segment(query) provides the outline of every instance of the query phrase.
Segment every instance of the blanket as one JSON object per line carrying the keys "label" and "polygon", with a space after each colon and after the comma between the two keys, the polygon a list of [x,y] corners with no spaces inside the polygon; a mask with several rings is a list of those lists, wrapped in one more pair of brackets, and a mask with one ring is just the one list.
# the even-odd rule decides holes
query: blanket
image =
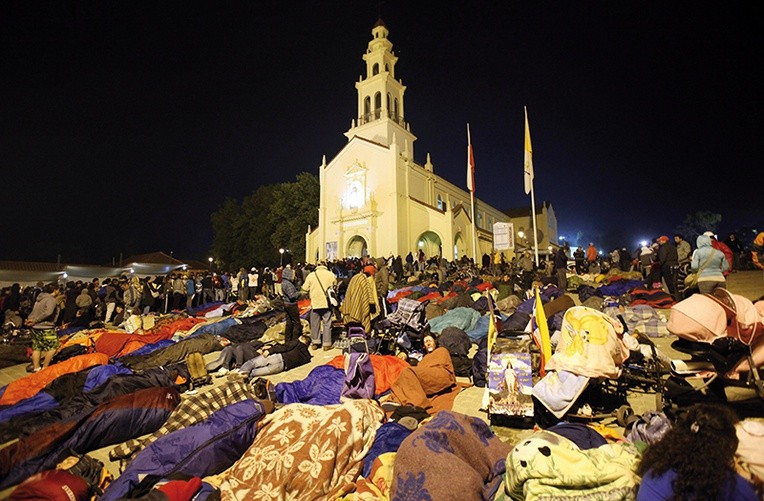
{"label": "blanket", "polygon": [[441,410],[451,409],[460,388],[456,383],[455,373],[450,354],[445,348],[440,347],[425,356],[417,366],[404,369],[391,388],[393,400],[403,405],[414,405],[425,409],[428,413],[433,414]]}
{"label": "blanket", "polygon": [[618,314],[622,315],[628,327],[628,333],[634,333],[638,332],[651,337],[665,337],[669,335],[666,320],[660,316],[656,310],[650,306],[646,305],[638,305],[631,307],[626,307],[622,312],[619,308],[613,307],[604,308],[605,313],[613,318],[617,318]]}
{"label": "blanket", "polygon": [[277,401],[285,404],[296,403],[307,403],[317,405],[326,405],[339,403],[345,377],[344,370],[326,365],[314,367],[304,380],[290,382],[278,383],[275,388]]}
{"label": "blanket", "polygon": [[596,448],[581,450],[571,441],[557,434],[547,431],[540,431],[517,444],[508,456],[506,462],[505,493],[513,499],[526,500],[634,499],[639,480],[635,472],[639,457],[636,446],[628,442],[604,445]]}
{"label": "blanket", "polygon": [[[111,460],[128,459],[158,439],[173,432],[196,424],[207,419],[215,412],[231,404],[248,399],[255,399],[254,390],[249,383],[234,381],[230,381],[226,384],[215,387],[205,392],[186,397],[181,402],[172,412],[162,426],[153,433],[145,437],[129,440],[113,448],[109,453]],[[270,402],[262,402],[269,405],[264,407],[266,412],[270,412]]]}
{"label": "blanket", "polygon": [[500,486],[505,467],[505,459],[511,449],[511,445],[502,442],[481,419],[449,411],[442,411],[404,440],[399,448],[395,459],[394,476],[390,492],[390,499],[395,501],[412,499],[453,500],[461,501],[490,499]]}
{"label": "blanket", "polygon": [[5,388],[5,390],[0,398],[0,405],[12,405],[24,399],[35,395],[52,381],[61,375],[80,371],[96,365],[103,365],[108,363],[108,356],[100,353],[93,353],[74,357],[63,362],[48,367],[36,373],[33,373],[9,383]]}
{"label": "blanket", "polygon": [[592,377],[618,378],[621,372],[621,367],[629,353],[620,336],[623,332],[623,326],[616,320],[598,311],[582,306],[577,306],[566,310],[559,340],[554,354],[546,364],[546,370],[567,371],[577,375]]}
{"label": "blanket", "polygon": [[439,333],[448,326],[456,327],[466,332],[468,332],[472,330],[480,317],[480,313],[471,308],[463,307],[458,307],[446,312],[445,314],[429,320],[431,332]]}
{"label": "blanket", "polygon": [[[371,359],[375,380],[375,395],[379,396],[389,391],[394,381],[398,379],[402,371],[410,365],[397,357],[389,355],[378,355],[372,354]],[[325,364],[333,367],[344,370],[344,355],[338,355]]]}
{"label": "blanket", "polygon": [[322,407],[300,404],[288,405],[265,418],[253,444],[235,464],[219,476],[224,479],[220,485],[222,501],[261,499],[298,499],[305,500],[334,499],[353,490],[365,457],[370,449],[376,433],[384,417],[383,411],[375,402],[368,400],[348,400],[342,404]]}

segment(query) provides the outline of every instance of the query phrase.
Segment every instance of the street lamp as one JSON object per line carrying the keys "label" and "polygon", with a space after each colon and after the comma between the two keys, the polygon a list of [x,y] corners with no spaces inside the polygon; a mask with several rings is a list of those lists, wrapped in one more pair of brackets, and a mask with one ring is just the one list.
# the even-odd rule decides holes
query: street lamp
{"label": "street lamp", "polygon": [[283,257],[285,250],[284,248],[279,248],[280,258],[280,267],[283,267]]}
{"label": "street lamp", "polygon": [[209,264],[210,270],[211,271],[212,269],[213,257],[208,257]]}

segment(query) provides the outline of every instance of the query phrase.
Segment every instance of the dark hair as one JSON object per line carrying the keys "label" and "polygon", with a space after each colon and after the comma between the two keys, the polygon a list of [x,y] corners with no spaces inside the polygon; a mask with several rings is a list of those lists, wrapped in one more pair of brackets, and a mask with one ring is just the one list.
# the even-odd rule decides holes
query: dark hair
{"label": "dark hair", "polygon": [[673,483],[674,499],[715,499],[723,486],[733,477],[733,457],[738,445],[735,424],[738,420],[736,415],[729,407],[718,404],[696,404],[680,415],[676,423],[660,441],[649,447],[643,456],[637,470],[639,476],[644,476],[648,472],[654,476],[660,476],[672,469],[677,474]]}
{"label": "dark hair", "polygon": [[45,284],[43,291],[49,294],[50,294],[60,289],[59,285],[54,283],[50,283],[46,285]]}

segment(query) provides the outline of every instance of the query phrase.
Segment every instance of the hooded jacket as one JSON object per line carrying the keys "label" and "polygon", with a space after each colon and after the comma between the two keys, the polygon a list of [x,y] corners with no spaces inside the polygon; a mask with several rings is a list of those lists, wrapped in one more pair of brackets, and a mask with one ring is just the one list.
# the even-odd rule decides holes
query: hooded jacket
{"label": "hooded jacket", "polygon": [[54,296],[46,292],[43,292],[38,295],[32,311],[27,320],[33,321],[33,329],[53,329],[55,326],[57,306],[57,301]]}
{"label": "hooded jacket", "polygon": [[[707,281],[724,282],[725,280],[723,273],[729,269],[729,264],[724,254],[720,251],[713,248],[710,237],[703,235],[699,235],[696,240],[697,248],[692,257],[691,268],[693,272],[699,272],[698,281]],[[702,266],[703,269],[699,271]]]}

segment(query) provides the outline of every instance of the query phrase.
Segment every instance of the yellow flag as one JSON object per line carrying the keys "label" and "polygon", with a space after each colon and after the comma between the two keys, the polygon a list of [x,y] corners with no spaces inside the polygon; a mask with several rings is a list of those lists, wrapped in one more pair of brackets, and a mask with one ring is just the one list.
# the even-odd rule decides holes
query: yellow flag
{"label": "yellow flag", "polygon": [[525,109],[525,127],[524,150],[524,183],[525,193],[529,194],[531,190],[534,177],[531,140],[528,120],[527,109]]}
{"label": "yellow flag", "polygon": [[546,318],[538,287],[535,292],[536,296],[536,299],[534,307],[534,333],[539,340],[540,340],[542,357],[542,363],[541,367],[543,372],[546,362],[552,357],[550,335]]}

